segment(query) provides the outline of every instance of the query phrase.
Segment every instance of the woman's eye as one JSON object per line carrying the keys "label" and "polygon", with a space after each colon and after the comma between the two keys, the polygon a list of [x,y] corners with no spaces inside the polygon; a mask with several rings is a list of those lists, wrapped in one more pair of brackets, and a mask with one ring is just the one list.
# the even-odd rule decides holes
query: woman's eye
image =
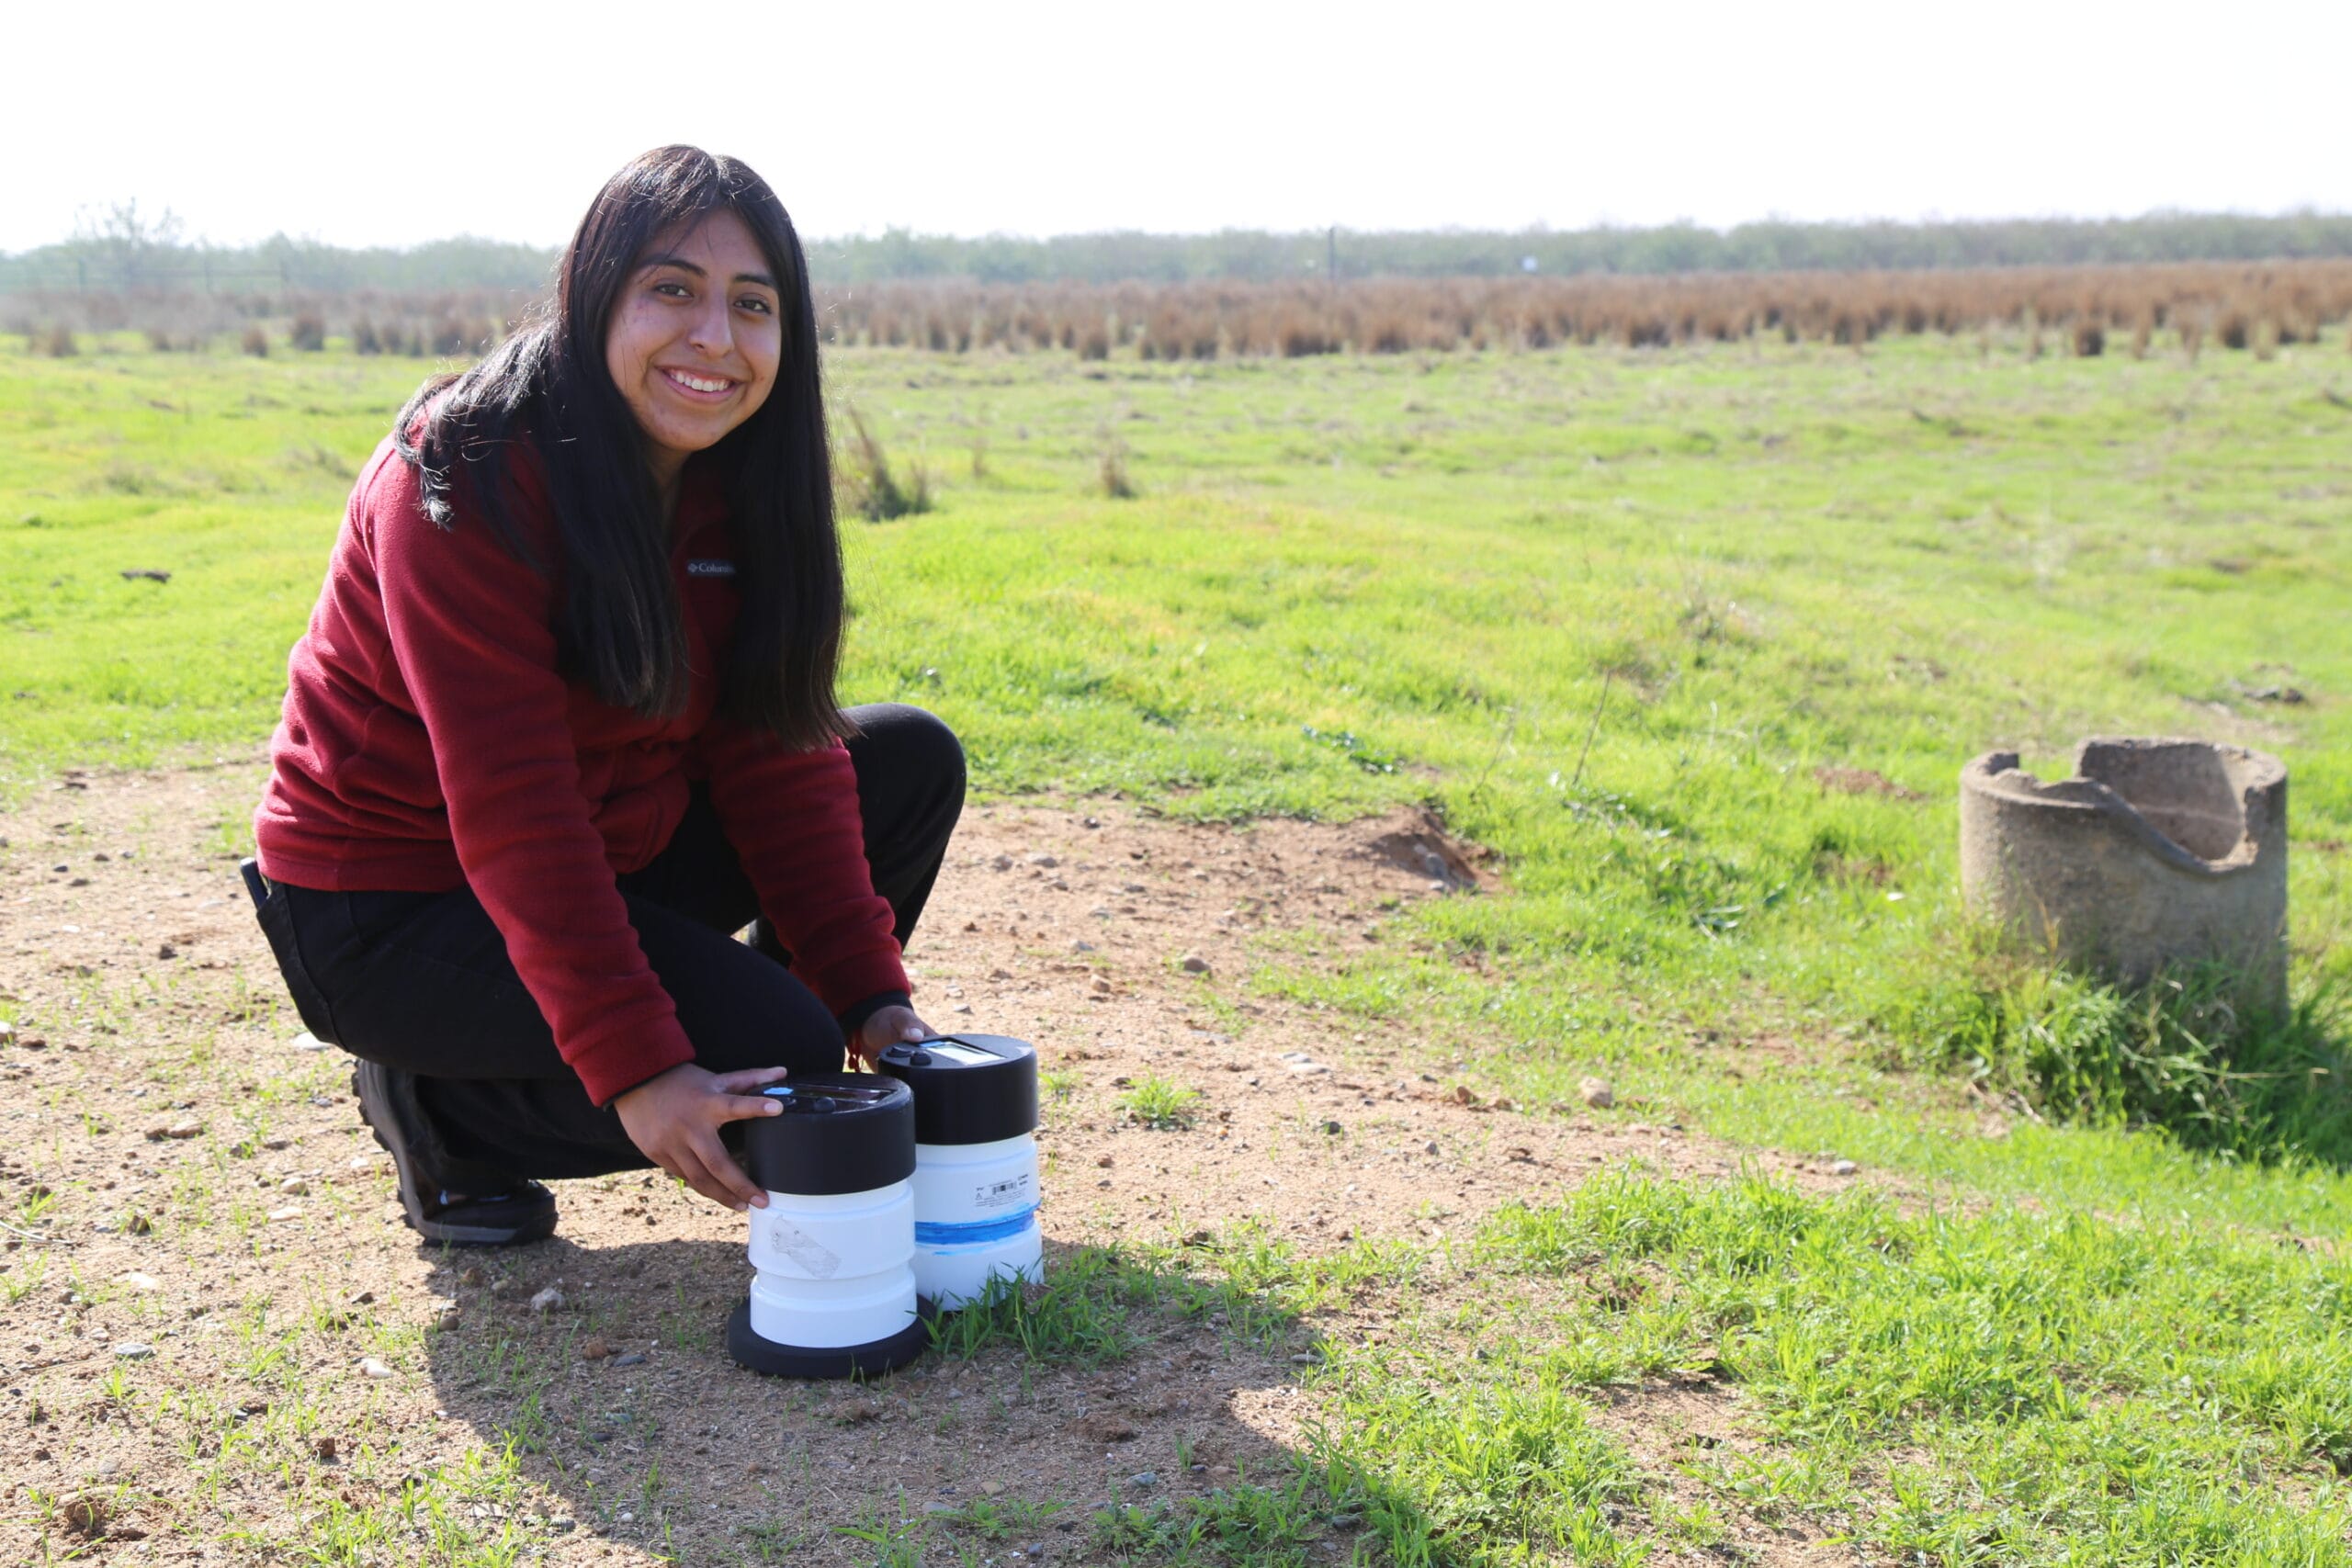
{"label": "woman's eye", "polygon": [[685,298],[689,292],[685,285],[673,280],[664,280],[656,283],[653,287],[656,293],[676,298]]}
{"label": "woman's eye", "polygon": [[745,297],[738,302],[740,308],[763,314],[771,313],[771,307],[766,300],[758,297]]}

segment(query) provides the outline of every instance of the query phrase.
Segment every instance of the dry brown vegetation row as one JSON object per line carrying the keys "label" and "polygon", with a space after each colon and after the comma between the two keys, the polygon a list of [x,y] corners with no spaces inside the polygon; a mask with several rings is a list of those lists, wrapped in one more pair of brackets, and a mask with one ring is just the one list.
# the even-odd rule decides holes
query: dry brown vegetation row
{"label": "dry brown vegetation row", "polygon": [[74,333],[138,331],[156,352],[199,351],[232,344],[251,354],[266,354],[273,346],[300,351],[323,349],[331,333],[345,336],[358,353],[443,357],[474,355],[514,328],[530,303],[528,295],[484,290],[324,294],[286,291],[215,294],[145,290],[130,292],[26,293],[0,299],[0,318],[8,332],[23,333],[33,350],[59,355],[74,352]]}
{"label": "dry brown vegetation row", "polygon": [[[2169,330],[2192,354],[2206,344],[2256,351],[2316,338],[2322,328],[2352,317],[2352,260],[1922,271],[1364,280],[1346,283],[982,284],[960,279],[820,290],[819,316],[829,343],[956,353],[1068,351],[1093,359],[1125,351],[1156,360],[1519,348],[1605,343],[1634,347],[1776,335],[1789,340],[1860,344],[1887,334],[2025,330],[2037,351],[2049,332],[2079,355],[2101,354],[2116,337],[2143,351],[2154,333]],[[451,356],[474,352],[514,326],[529,302],[518,295],[485,291],[330,295],[59,294],[14,296],[6,321],[38,351],[73,353],[74,332],[141,330],[156,349],[195,349],[231,336],[249,353],[322,347],[332,329],[359,352]]]}
{"label": "dry brown vegetation row", "polygon": [[1125,346],[1153,359],[1210,359],[1221,355],[1295,356],[1333,352],[1396,353],[1605,343],[1639,346],[1777,334],[1788,339],[1858,344],[1888,333],[1956,333],[2006,326],[2060,332],[2077,353],[2097,354],[2119,333],[2143,348],[2148,334],[2168,327],[2192,348],[2209,340],[2232,349],[2312,340],[2322,327],[2352,316],[2352,261],[1951,271],[1372,280],[1351,283],[994,286],[962,283],[896,283],[826,293],[820,310],[833,342],[944,351],[1065,349],[1097,359]]}

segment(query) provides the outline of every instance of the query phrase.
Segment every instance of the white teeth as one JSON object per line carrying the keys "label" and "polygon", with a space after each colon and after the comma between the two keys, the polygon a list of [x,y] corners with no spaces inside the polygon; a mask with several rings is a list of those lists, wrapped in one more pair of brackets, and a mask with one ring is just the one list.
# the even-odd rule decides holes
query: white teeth
{"label": "white teeth", "polygon": [[718,392],[726,389],[733,384],[726,379],[707,380],[681,372],[673,370],[666,372],[673,380],[691,389],[705,392]]}

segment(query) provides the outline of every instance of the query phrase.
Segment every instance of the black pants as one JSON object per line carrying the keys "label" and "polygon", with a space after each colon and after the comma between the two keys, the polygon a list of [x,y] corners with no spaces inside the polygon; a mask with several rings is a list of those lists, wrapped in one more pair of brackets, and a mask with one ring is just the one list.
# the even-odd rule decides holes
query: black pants
{"label": "black pants", "polygon": [[[360,1057],[412,1074],[436,1135],[422,1150],[432,1183],[459,1191],[497,1192],[515,1178],[569,1179],[648,1166],[612,1111],[597,1109],[558,1050],[548,1024],[507,958],[503,939],[470,888],[437,893],[316,891],[277,884],[271,887],[261,918],[299,1010],[314,1032]],[[702,790],[668,846],[646,867],[616,878],[643,953],[672,998],[698,1064],[714,1072],[781,1066],[797,1071],[839,1070],[845,1058],[842,1024],[786,967],[788,959],[760,920],[750,946],[731,935],[758,918],[756,896]],[[964,799],[965,765],[957,739],[936,717],[909,706],[880,705],[849,710],[861,733],[847,745],[856,773],[866,855],[876,890],[891,905],[903,948],[933,887]]]}

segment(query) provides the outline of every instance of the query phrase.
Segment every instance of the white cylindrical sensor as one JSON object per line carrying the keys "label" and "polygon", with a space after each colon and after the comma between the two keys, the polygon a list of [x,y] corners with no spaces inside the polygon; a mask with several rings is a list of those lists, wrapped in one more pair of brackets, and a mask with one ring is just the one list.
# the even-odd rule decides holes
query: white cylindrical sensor
{"label": "white cylindrical sensor", "polygon": [[993,1285],[1040,1280],[1043,1267],[1040,1174],[1035,1134],[1037,1121],[1036,1059],[1032,1045],[1008,1036],[963,1034],[889,1046],[878,1057],[878,1070],[906,1083],[914,1094],[917,1158],[913,1179],[915,1253],[913,1266],[919,1292],[946,1311],[985,1296]]}
{"label": "white cylindrical sensor", "polygon": [[870,1075],[806,1075],[762,1091],[784,1108],[781,1113],[742,1122],[746,1167],[769,1194],[766,1207],[750,1211],[748,1256],[755,1273],[746,1300],[728,1322],[728,1348],[737,1361],[762,1373],[817,1378],[880,1373],[908,1363],[926,1348],[928,1303],[921,1300],[915,1271],[914,1121],[912,1098],[904,1085]]}
{"label": "white cylindrical sensor", "polygon": [[750,1292],[750,1325],[763,1340],[808,1348],[842,1348],[862,1345],[902,1329],[917,1316],[917,1283],[911,1264],[914,1251],[914,1195],[909,1180],[862,1192],[820,1196],[770,1191],[768,1207],[751,1211],[749,1258],[756,1272]]}

